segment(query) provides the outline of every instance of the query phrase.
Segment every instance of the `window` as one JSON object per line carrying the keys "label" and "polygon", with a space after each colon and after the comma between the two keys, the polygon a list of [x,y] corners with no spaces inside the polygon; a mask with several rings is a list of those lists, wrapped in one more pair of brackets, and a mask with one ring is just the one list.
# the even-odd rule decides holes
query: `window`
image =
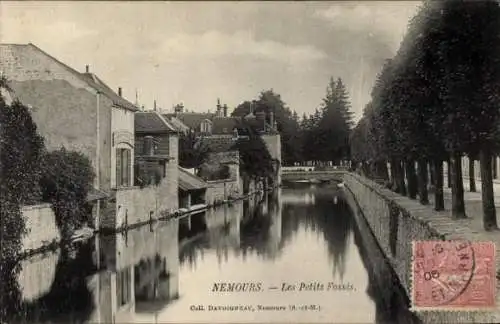
{"label": "window", "polygon": [[211,126],[210,121],[206,120],[202,122],[200,126],[202,134],[203,133],[211,133]]}
{"label": "window", "polygon": [[159,166],[161,171],[161,175],[163,179],[164,178],[166,177],[167,169],[167,163],[165,161],[161,161],[160,163],[159,161]]}
{"label": "window", "polygon": [[117,279],[116,283],[117,287],[117,299],[118,307],[128,304],[131,300],[131,269],[130,268],[117,272]]}
{"label": "window", "polygon": [[116,187],[127,186],[131,185],[130,181],[131,161],[131,150],[124,148],[120,148],[116,150]]}

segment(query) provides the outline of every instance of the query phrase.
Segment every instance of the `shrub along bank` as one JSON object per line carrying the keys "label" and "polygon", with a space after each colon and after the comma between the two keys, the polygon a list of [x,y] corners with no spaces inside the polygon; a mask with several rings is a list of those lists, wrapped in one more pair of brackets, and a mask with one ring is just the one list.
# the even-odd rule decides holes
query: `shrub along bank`
{"label": "shrub along bank", "polygon": [[[22,249],[22,237],[27,233],[21,209],[23,205],[31,205],[45,201],[52,203],[56,218],[56,222],[60,230],[63,240],[69,240],[75,228],[85,223],[90,215],[85,213],[86,198],[94,177],[90,161],[83,155],[63,149],[52,152],[46,152],[43,137],[38,134],[37,127],[32,118],[29,109],[18,101],[7,103],[4,98],[0,95],[0,179],[0,251],[2,257],[0,261],[0,302],[2,306],[0,310],[0,322],[5,322],[7,314],[14,314],[19,311],[20,303],[20,292],[17,279],[20,270],[19,261]],[[8,89],[8,84],[5,78],[0,78],[0,89]]]}

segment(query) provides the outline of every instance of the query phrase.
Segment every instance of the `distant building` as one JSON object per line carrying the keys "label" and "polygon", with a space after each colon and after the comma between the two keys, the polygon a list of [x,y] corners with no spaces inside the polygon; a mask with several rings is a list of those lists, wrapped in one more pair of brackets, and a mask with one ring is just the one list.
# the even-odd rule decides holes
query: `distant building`
{"label": "distant building", "polygon": [[[242,134],[239,133],[239,125],[241,121],[242,117],[232,117],[228,115],[228,109],[227,105],[221,105],[220,100],[218,100],[215,113],[203,113],[185,112],[183,105],[178,105],[174,107],[174,113],[163,114],[178,130],[184,132],[192,131],[205,142],[209,142],[212,150],[219,152],[227,151]],[[252,110],[244,118],[247,124],[252,125],[264,141],[274,162],[276,173],[276,179],[277,183],[281,183],[281,139],[276,124],[273,113],[255,112]]]}

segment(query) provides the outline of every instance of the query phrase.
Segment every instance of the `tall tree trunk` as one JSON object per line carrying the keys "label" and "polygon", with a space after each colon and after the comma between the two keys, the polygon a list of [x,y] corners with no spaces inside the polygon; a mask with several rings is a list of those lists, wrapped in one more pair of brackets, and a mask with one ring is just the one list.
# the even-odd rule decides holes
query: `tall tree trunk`
{"label": "tall tree trunk", "polygon": [[497,169],[497,156],[495,155],[492,156],[493,164],[492,162],[493,174],[493,179],[497,179],[498,178]]}
{"label": "tall tree trunk", "polygon": [[424,159],[419,159],[418,162],[418,175],[419,199],[421,204],[425,205],[429,204],[428,193],[427,183],[428,181],[428,176],[427,161],[423,160]]}
{"label": "tall tree trunk", "polygon": [[411,199],[416,199],[418,186],[417,181],[417,179],[415,167],[415,162],[413,161],[407,161],[405,164],[406,175],[408,184],[408,197]]}
{"label": "tall tree trunk", "polygon": [[387,163],[385,160],[379,162],[379,166],[380,174],[381,178],[382,178],[387,181],[388,179],[389,181],[389,176],[388,172]]}
{"label": "tall tree trunk", "polygon": [[397,175],[398,175],[397,180],[397,184],[399,191],[400,194],[404,196],[407,194],[406,186],[405,181],[404,167],[404,163],[402,161],[398,160],[397,165],[398,172]]}
{"label": "tall tree trunk", "polygon": [[469,183],[470,191],[472,192],[476,192],[475,172],[475,160],[469,157],[469,165],[468,169],[469,175]]}
{"label": "tall tree trunk", "polygon": [[458,152],[454,152],[451,154],[450,161],[451,180],[452,190],[452,219],[460,219],[467,218],[465,211],[464,194],[462,174],[461,167],[461,154]]}
{"label": "tall tree trunk", "polygon": [[429,170],[430,179],[429,184],[429,191],[434,191],[434,189],[436,185],[436,183],[435,170],[432,162],[429,162],[429,166],[428,164]]}
{"label": "tall tree trunk", "polygon": [[434,192],[435,202],[435,209],[436,211],[440,211],[444,210],[444,206],[443,183],[443,163],[440,159],[436,159],[433,161],[434,167],[433,167],[435,174],[435,188]]}
{"label": "tall tree trunk", "polygon": [[397,183],[396,179],[397,177],[397,173],[396,160],[392,158],[391,157],[390,164],[390,188],[391,190],[396,192],[397,190]]}
{"label": "tall tree trunk", "polygon": [[452,179],[451,172],[451,159],[448,159],[447,162],[447,184],[448,188],[451,188],[452,186],[451,177]]}
{"label": "tall tree trunk", "polygon": [[492,230],[498,228],[497,224],[495,207],[494,200],[493,179],[492,160],[490,151],[486,149],[480,150],[480,160],[481,182],[482,199],[483,213],[483,226],[485,230]]}

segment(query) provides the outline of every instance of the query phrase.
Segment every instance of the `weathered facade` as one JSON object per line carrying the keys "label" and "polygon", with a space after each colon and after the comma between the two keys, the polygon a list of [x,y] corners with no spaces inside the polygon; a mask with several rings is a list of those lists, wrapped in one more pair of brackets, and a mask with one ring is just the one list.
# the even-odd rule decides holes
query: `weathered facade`
{"label": "weathered facade", "polygon": [[135,132],[136,151],[135,162],[138,175],[135,180],[135,184],[139,186],[150,184],[154,181],[159,180],[160,200],[158,204],[161,211],[167,210],[171,212],[178,209],[178,175],[179,158],[178,153],[179,138],[178,133],[159,113],[153,111],[136,113]]}
{"label": "weathered facade", "polygon": [[[134,115],[138,108],[117,94],[87,69],[83,74],[59,61],[32,44],[21,45],[0,44],[0,72],[8,78],[12,98],[17,99],[30,108],[31,113],[40,133],[45,139],[45,145],[51,151],[62,147],[80,152],[89,157],[96,172],[95,187],[106,191],[124,185],[130,185],[133,178],[133,161],[129,159],[125,168],[118,174],[116,159],[119,150],[129,150],[122,156],[133,156],[134,142]],[[117,186],[116,178],[124,179]]]}
{"label": "weathered facade", "polygon": [[153,111],[149,112],[137,112],[135,116],[135,139],[134,174],[133,185],[127,188],[122,188],[116,192],[116,200],[115,213],[111,212],[105,213],[102,227],[112,229],[120,228],[152,221],[178,210],[178,137],[177,133],[162,116]]}

